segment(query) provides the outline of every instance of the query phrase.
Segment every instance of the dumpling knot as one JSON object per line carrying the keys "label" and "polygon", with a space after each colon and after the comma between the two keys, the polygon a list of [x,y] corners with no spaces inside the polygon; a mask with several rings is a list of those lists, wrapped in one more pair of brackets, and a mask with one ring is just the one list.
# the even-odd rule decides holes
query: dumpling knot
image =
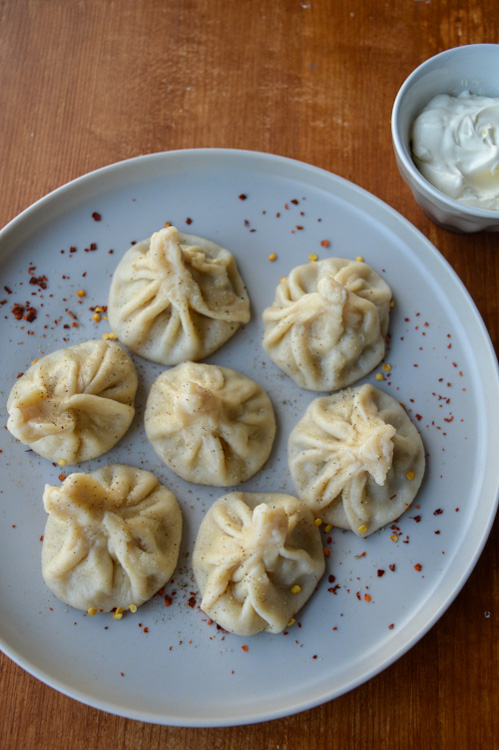
{"label": "dumpling knot", "polygon": [[325,301],[336,306],[342,306],[346,303],[348,296],[348,290],[331,275],[328,275],[321,278],[318,282],[317,287],[317,291],[320,297]]}
{"label": "dumpling knot", "polygon": [[392,439],[397,430],[391,425],[387,423],[373,412],[369,388],[360,390],[354,395],[351,417],[353,432],[354,451],[360,467],[359,471],[367,471],[379,486],[383,486],[393,460],[394,445]]}
{"label": "dumpling knot", "polygon": [[218,394],[194,381],[189,381],[181,386],[177,396],[179,406],[185,412],[191,415],[204,413],[214,415],[220,414],[222,409],[222,403]]}
{"label": "dumpling knot", "polygon": [[253,511],[252,523],[248,541],[246,546],[253,554],[263,558],[267,569],[272,569],[278,560],[280,551],[283,549],[288,531],[288,519],[284,508],[273,508],[263,503],[255,507]]}
{"label": "dumpling knot", "polygon": [[168,275],[172,273],[174,268],[182,266],[182,257],[180,243],[180,236],[178,230],[174,227],[167,227],[153,234],[151,238],[150,251],[151,256],[155,264],[156,270]]}
{"label": "dumpling knot", "polygon": [[361,465],[361,470],[368,471],[378,485],[383,486],[385,482],[388,472],[392,465],[394,446],[392,439],[396,431],[392,425],[386,424],[381,424],[373,427],[369,426],[359,430],[359,439],[360,444],[357,450],[357,458]]}

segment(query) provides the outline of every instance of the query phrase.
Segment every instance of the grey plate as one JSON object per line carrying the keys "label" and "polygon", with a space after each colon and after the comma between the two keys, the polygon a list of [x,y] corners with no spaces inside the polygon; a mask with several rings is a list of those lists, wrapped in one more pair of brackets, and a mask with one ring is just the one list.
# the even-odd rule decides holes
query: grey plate
{"label": "grey plate", "polygon": [[[405,652],[435,623],[462,587],[483,548],[495,514],[498,489],[499,392],[496,360],[484,324],[463,285],[433,246],[395,211],[355,185],[317,168],[280,157],[244,151],[196,150],[154,154],[113,165],[85,176],[49,194],[10,223],[0,234],[1,287],[0,305],[0,350],[2,355],[1,418],[6,425],[5,401],[17,375],[42,353],[103,335],[107,322],[94,323],[89,307],[106,304],[112,270],[131,243],[147,237],[169,220],[181,230],[208,238],[232,250],[251,294],[253,320],[208,361],[233,367],[260,383],[268,391],[277,412],[278,430],[274,451],[262,472],[242,486],[248,491],[294,491],[287,472],[286,437],[315,394],[300,390],[268,361],[261,347],[261,311],[272,301],[278,280],[314,253],[319,256],[362,257],[391,284],[395,301],[390,327],[391,341],[386,358],[393,370],[379,383],[372,372],[366,379],[405,403],[421,432],[429,458],[424,483],[412,509],[401,518],[395,530],[387,527],[365,541],[338,529],[323,537],[331,552],[325,577],[287,635],[260,634],[247,640],[222,632],[203,615],[189,561],[198,525],[207,508],[223,491],[184,483],[163,466],[146,440],[142,420],[146,394],[162,367],[134,357],[140,377],[136,418],[129,432],[110,453],[81,467],[89,471],[107,463],[123,462],[151,470],[177,495],[184,514],[185,532],[179,568],[165,592],[173,598],[169,608],[161,595],[118,622],[104,614],[92,617],[64,606],[48,592],[41,577],[40,556],[45,517],[41,498],[45,482],[57,484],[62,469],[28,451],[3,429],[0,434],[0,606],[0,644],[7,655],[41,680],[68,695],[103,710],[146,721],[183,726],[223,726],[267,720],[300,711],[336,697],[378,673]],[[13,304],[28,302],[38,310],[35,322],[17,321],[11,311]],[[46,275],[46,290],[29,281]],[[81,302],[75,293],[81,288],[88,294]]]}

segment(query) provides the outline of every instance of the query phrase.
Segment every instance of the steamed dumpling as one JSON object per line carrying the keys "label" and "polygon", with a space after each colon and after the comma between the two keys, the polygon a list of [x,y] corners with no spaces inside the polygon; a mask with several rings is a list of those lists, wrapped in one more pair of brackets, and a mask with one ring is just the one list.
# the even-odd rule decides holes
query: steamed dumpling
{"label": "steamed dumpling", "polygon": [[89,474],[77,473],[69,475],[59,487],[46,485],[43,500],[48,517],[44,534],[42,552],[42,575],[49,589],[64,603],[82,610],[93,608],[107,611],[115,607],[127,608],[131,604],[140,605],[150,598],[169,580],[177,565],[182,531],[181,511],[175,496],[149,472],[124,465],[108,465]]}
{"label": "steamed dumpling", "polygon": [[245,636],[264,630],[274,633],[281,632],[312,594],[325,569],[325,562],[320,532],[314,522],[314,517],[305,505],[295,498],[285,494],[232,492],[218,499],[209,510],[201,524],[193,552],[193,569],[202,596],[201,609],[226,630]]}
{"label": "steamed dumpling", "polygon": [[200,484],[226,487],[235,485],[251,477],[263,466],[271,451],[276,429],[273,407],[268,396],[258,384],[233,370],[219,366],[188,362],[162,373],[153,384],[147,402],[145,416],[146,433],[154,449],[170,469],[185,480]]}
{"label": "steamed dumpling", "polygon": [[391,297],[390,287],[366,263],[337,258],[328,259],[295,267],[277,289],[274,303],[263,312],[265,327],[263,346],[269,358],[301,388],[316,391],[331,391],[343,388],[362,378],[380,362],[384,355]]}
{"label": "steamed dumpling", "polygon": [[34,363],[16,382],[10,393],[7,404],[9,416],[7,427],[12,434],[38,454],[54,462],[63,461],[67,464],[73,464],[95,458],[110,450],[128,430],[135,412],[134,401],[137,388],[137,376],[132,360],[115,341],[93,340],[50,353]]}
{"label": "steamed dumpling", "polygon": [[249,299],[232,253],[205,239],[179,233],[175,227],[167,227],[131,247],[122,258],[113,275],[108,306],[108,316],[112,328],[122,343],[134,352],[150,360],[166,365],[174,365],[189,360],[198,360],[211,354],[229,339],[239,327],[250,320]]}
{"label": "steamed dumpling", "polygon": [[350,529],[360,536],[365,536],[398,518],[411,504],[421,484],[425,464],[423,444],[418,432],[403,408],[396,400],[371,385],[365,385],[332,395],[315,399],[308,407],[303,417],[291,432],[288,443],[289,468],[298,496],[324,521],[345,529]]}

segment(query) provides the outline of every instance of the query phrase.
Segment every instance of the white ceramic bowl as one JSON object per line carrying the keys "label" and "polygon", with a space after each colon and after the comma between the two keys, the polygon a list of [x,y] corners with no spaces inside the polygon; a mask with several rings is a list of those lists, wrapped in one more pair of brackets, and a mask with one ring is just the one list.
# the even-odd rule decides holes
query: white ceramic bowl
{"label": "white ceramic bowl", "polygon": [[445,228],[460,232],[499,231],[499,211],[480,209],[466,206],[447,196],[431,185],[418,170],[411,153],[410,132],[413,121],[429,101],[438,94],[456,95],[467,89],[474,95],[499,97],[499,44],[475,44],[447,50],[427,60],[412,72],[400,88],[394,103],[391,120],[392,138],[397,163],[401,176],[411,189],[416,201],[430,218]]}

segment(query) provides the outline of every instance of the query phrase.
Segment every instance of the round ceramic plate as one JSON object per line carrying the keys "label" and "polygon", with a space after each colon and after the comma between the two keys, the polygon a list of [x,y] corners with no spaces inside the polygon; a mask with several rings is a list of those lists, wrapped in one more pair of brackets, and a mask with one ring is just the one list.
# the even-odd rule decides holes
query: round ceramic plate
{"label": "round ceramic plate", "polygon": [[[377,369],[365,378],[404,403],[422,436],[428,457],[425,480],[412,508],[394,524],[365,539],[335,528],[323,537],[329,551],[326,573],[312,598],[285,633],[242,638],[222,631],[204,615],[191,567],[191,555],[200,519],[223,490],[183,483],[162,464],[145,438],[143,415],[146,396],[161,367],[134,356],[139,375],[136,417],[129,432],[107,455],[79,467],[88,472],[108,463],[122,462],[150,470],[177,495],[183,513],[185,530],[179,564],[173,580],[151,601],[118,622],[109,613],[90,617],[55,600],[42,581],[40,557],[46,517],[41,500],[45,483],[60,484],[61,468],[27,450],[3,428],[0,434],[0,644],[7,655],[44,682],[78,700],[110,712],[145,721],[187,726],[222,726],[273,719],[320,704],[364,682],[402,655],[435,623],[459,591],[478,558],[492,524],[497,502],[498,386],[496,362],[486,330],[466,290],[435,248],[399,214],[355,185],[319,169],[276,156],[243,151],[197,150],[155,154],[119,163],[85,176],[49,194],[10,223],[0,234],[0,287],[1,421],[7,424],[6,399],[16,379],[36,357],[62,347],[98,337],[109,330],[107,320],[93,321],[93,307],[106,305],[112,272],[131,243],[146,238],[169,221],[182,231],[203,236],[233,251],[252,300],[252,321],[207,361],[231,367],[259,382],[272,398],[279,426],[273,453],[264,468],[242,487],[249,491],[294,492],[287,468],[287,435],[316,394],[299,389],[268,360],[261,347],[263,309],[273,301],[275,288],[294,266],[309,262],[309,256],[363,257],[392,287],[394,299],[386,361],[392,370]],[[19,304],[30,321],[14,314]]]}

